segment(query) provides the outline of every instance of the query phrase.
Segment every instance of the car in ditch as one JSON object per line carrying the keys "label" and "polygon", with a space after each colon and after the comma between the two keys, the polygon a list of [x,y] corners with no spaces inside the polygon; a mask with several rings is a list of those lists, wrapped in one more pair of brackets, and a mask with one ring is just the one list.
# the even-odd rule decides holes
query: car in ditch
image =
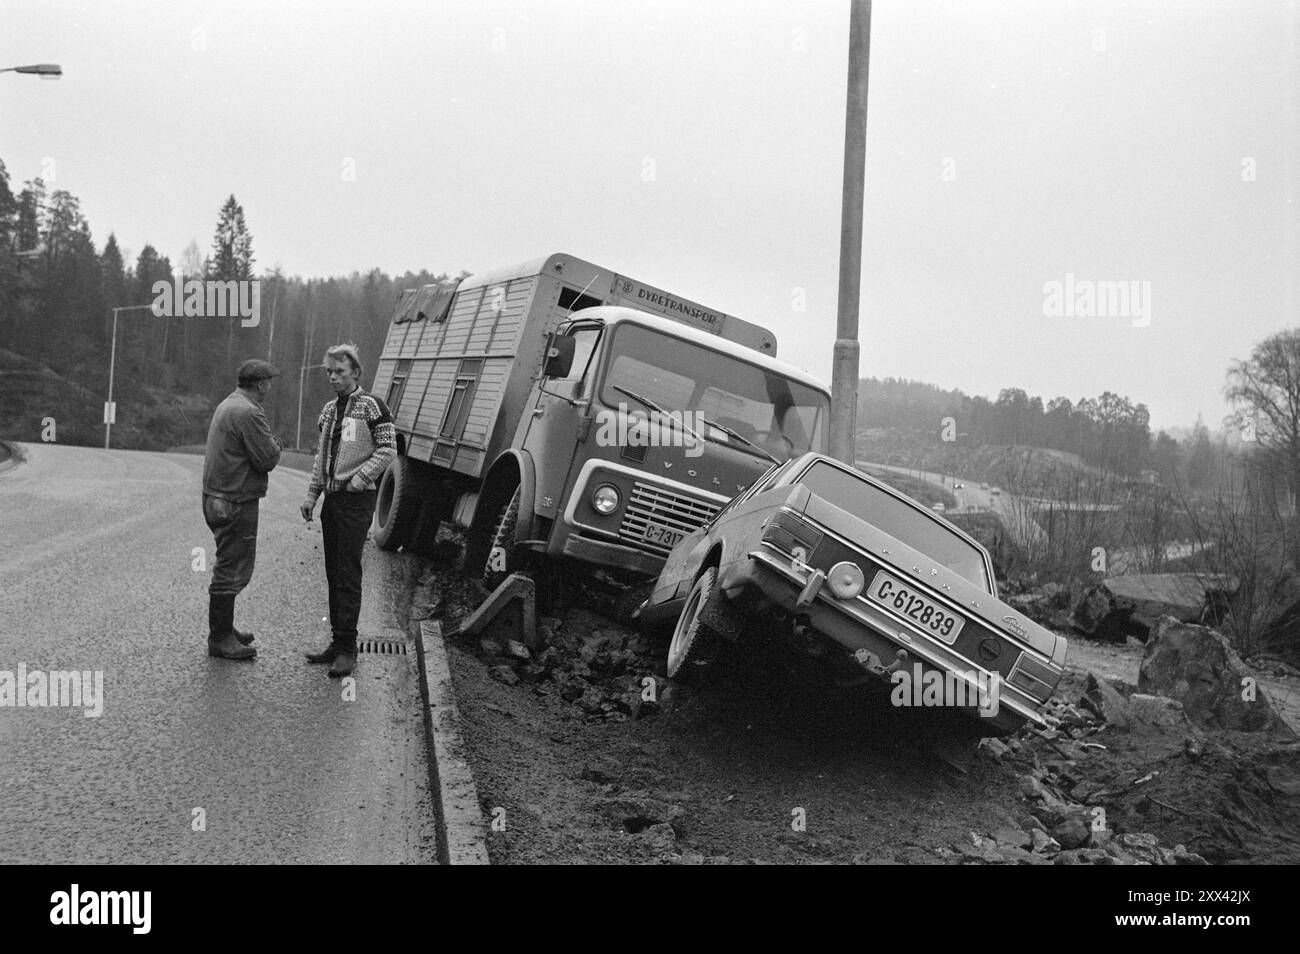
{"label": "car in ditch", "polygon": [[894,704],[950,707],[979,719],[986,735],[1005,734],[1027,723],[1043,724],[1042,713],[1062,676],[1068,643],[999,599],[992,561],[984,546],[931,509],[876,479],[822,453],[808,452],[774,466],[672,550],[638,616],[649,629],[675,623],[668,654],[668,675],[676,681],[689,682],[718,661],[725,640],[743,652],[754,638],[781,639],[783,648],[812,662],[819,677],[843,686],[876,681],[890,685]]}

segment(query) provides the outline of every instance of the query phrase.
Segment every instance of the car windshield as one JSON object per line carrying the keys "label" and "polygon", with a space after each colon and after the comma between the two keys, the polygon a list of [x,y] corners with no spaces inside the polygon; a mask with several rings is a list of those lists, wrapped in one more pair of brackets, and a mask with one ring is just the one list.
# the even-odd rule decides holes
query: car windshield
{"label": "car windshield", "polygon": [[797,481],[819,497],[851,513],[935,560],[986,591],[991,592],[982,552],[968,541],[950,530],[923,509],[910,505],[863,478],[823,461],[815,461]]}
{"label": "car windshield", "polygon": [[[612,344],[614,357],[603,385],[602,400],[610,407],[637,404],[620,387],[648,399],[669,412],[692,412],[726,426],[783,461],[806,451],[822,449],[829,408],[825,395],[785,376],[712,349],[693,346],[665,334],[632,323],[618,326]],[[699,423],[700,434],[744,451],[745,445]]]}

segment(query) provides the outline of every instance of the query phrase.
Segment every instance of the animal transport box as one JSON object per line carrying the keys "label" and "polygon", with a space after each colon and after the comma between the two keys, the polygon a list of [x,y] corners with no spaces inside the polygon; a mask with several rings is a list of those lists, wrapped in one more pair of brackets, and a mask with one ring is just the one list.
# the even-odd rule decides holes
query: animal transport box
{"label": "animal transport box", "polygon": [[540,376],[549,334],[576,311],[600,305],[621,305],[670,318],[745,346],[766,357],[776,357],[777,342],[769,330],[569,255],[557,253],[516,266],[404,291],[398,302],[371,389],[389,405],[407,457],[475,479],[512,442],[533,382]]}

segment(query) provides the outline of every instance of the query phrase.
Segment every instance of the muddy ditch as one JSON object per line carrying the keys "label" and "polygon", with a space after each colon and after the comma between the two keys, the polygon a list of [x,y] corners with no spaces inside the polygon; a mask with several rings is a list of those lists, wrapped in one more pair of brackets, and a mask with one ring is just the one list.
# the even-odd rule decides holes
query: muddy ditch
{"label": "muddy ditch", "polygon": [[[963,772],[935,754],[935,739],[951,733],[947,715],[890,707],[887,694],[829,695],[794,681],[770,652],[731,653],[704,685],[683,690],[665,678],[666,640],[612,622],[613,602],[568,580],[560,593],[549,591],[539,620],[543,644],[533,650],[472,637],[446,640],[469,760],[477,780],[493,863],[679,863],[1130,864],[1279,863],[1300,861],[1300,746],[1295,741],[1250,733],[1207,732],[1158,714],[1120,730],[1081,705],[1087,673],[1074,669],[1052,703],[1048,730],[1026,729],[1007,739],[970,742]],[[477,583],[429,564],[413,601],[416,615],[440,620],[450,634],[486,595]]]}

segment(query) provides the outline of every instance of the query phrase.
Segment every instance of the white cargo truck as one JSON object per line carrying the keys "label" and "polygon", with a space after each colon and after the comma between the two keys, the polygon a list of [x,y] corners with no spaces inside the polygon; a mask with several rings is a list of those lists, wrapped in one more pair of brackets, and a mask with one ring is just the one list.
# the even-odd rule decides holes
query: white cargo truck
{"label": "white cargo truck", "polygon": [[372,388],[390,407],[398,432],[399,454],[380,482],[375,520],[375,541],[385,549],[428,543],[443,520],[468,528],[465,567],[493,583],[530,554],[580,561],[628,580],[655,575],[675,543],[702,523],[766,469],[771,460],[827,447],[829,394],[818,380],[775,359],[776,338],[766,329],[566,254],[555,254],[525,264],[403,292],[394,314]]}

